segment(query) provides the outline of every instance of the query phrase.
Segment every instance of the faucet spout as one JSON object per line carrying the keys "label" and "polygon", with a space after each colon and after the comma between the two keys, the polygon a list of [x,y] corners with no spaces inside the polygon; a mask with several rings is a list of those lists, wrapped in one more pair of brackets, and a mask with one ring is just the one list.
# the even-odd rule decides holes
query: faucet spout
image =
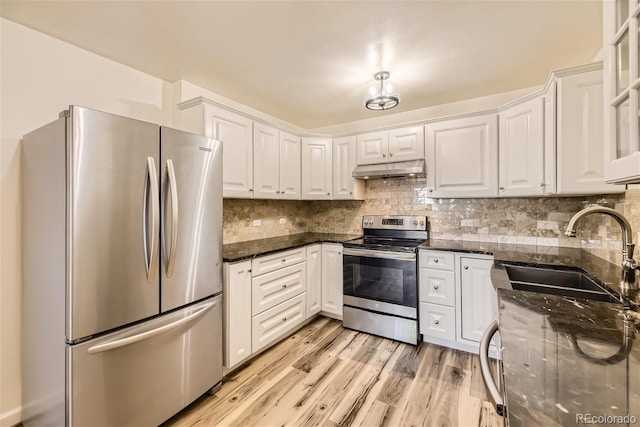
{"label": "faucet spout", "polygon": [[628,220],[621,214],[613,209],[601,206],[593,206],[584,209],[576,213],[570,220],[564,235],[571,237],[576,237],[576,232],[575,228],[577,221],[586,216],[593,213],[598,213],[607,215],[615,219],[620,226],[622,231],[622,267],[623,271],[622,276],[622,285],[623,291],[638,290],[635,278],[635,270],[639,268],[637,262],[633,259],[633,255],[635,246],[632,242],[632,228]]}

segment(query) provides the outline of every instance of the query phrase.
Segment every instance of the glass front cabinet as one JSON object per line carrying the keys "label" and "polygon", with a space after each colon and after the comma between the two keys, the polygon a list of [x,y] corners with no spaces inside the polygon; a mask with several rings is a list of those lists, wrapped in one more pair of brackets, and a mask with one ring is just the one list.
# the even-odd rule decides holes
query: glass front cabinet
{"label": "glass front cabinet", "polygon": [[605,145],[606,181],[612,183],[640,183],[640,112],[639,37],[640,5],[638,0],[604,0],[603,13],[603,39],[605,67],[604,99],[605,105],[605,137],[607,142]]}

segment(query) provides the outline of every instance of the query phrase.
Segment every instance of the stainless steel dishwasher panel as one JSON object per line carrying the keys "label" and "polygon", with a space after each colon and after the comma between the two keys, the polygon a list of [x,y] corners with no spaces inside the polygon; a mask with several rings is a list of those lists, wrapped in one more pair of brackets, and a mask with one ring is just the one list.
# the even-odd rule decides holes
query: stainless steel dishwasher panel
{"label": "stainless steel dishwasher panel", "polygon": [[67,347],[68,415],[68,425],[88,426],[158,425],[185,407],[220,381],[222,376],[222,296],[220,295],[188,307],[105,336],[76,345]]}

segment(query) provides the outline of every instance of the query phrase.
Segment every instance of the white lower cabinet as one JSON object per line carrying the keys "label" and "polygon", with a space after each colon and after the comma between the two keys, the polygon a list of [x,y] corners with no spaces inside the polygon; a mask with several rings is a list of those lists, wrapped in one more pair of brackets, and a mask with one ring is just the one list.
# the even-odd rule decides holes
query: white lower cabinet
{"label": "white lower cabinet", "polygon": [[252,315],[257,315],[289,299],[306,291],[306,262],[300,262],[300,263],[252,278]]}
{"label": "white lower cabinet", "polygon": [[227,373],[249,358],[302,326],[306,320],[320,312],[331,317],[342,318],[342,244],[319,243],[304,247],[286,250],[244,261],[224,264],[223,321],[224,348],[223,352],[224,366]]}
{"label": "white lower cabinet", "polygon": [[[456,316],[455,307],[451,307],[435,304],[420,302],[420,319],[419,323],[420,333],[432,337],[442,338],[441,339],[454,341],[456,335],[455,324],[456,326],[455,318]],[[426,337],[424,341],[429,341]]]}
{"label": "white lower cabinet", "polygon": [[321,311],[334,317],[342,319],[343,303],[343,269],[342,244],[322,243],[322,306]]}
{"label": "white lower cabinet", "polygon": [[[429,250],[419,250],[419,327],[424,341],[475,353],[479,353],[479,342],[485,329],[497,316],[497,303],[496,294],[490,279],[490,272],[494,257],[483,255],[475,255]],[[495,347],[491,351],[495,355]]]}
{"label": "white lower cabinet", "polygon": [[224,276],[223,283],[223,340],[224,344],[223,363],[225,368],[233,368],[252,355],[251,330],[251,305],[247,303],[251,298],[251,260],[234,263],[225,263],[223,271]]}
{"label": "white lower cabinet", "polygon": [[322,303],[322,244],[315,244],[306,247],[306,263],[307,285],[307,319],[320,312]]}
{"label": "white lower cabinet", "polygon": [[298,327],[306,318],[306,295],[303,293],[260,314],[253,317],[251,321],[252,327],[252,350],[254,353],[261,350],[287,333],[292,331]]}
{"label": "white lower cabinet", "polygon": [[493,263],[493,259],[483,259],[461,256],[459,260],[460,284],[460,315],[461,319],[458,338],[465,341],[479,342],[484,332],[491,322],[497,318],[497,299],[496,292],[491,282],[490,271]]}

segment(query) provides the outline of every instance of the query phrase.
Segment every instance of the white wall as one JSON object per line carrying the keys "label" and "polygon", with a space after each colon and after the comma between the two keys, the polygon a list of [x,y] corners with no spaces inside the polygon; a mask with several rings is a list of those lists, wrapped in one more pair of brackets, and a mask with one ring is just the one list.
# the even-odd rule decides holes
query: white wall
{"label": "white wall", "polygon": [[163,124],[170,124],[173,106],[171,85],[161,80],[4,19],[0,19],[0,165],[1,169],[0,216],[0,426],[11,425],[20,421],[21,392],[20,366],[21,326],[20,318],[21,294],[21,229],[20,139],[23,134],[57,118],[59,112],[74,104]]}

